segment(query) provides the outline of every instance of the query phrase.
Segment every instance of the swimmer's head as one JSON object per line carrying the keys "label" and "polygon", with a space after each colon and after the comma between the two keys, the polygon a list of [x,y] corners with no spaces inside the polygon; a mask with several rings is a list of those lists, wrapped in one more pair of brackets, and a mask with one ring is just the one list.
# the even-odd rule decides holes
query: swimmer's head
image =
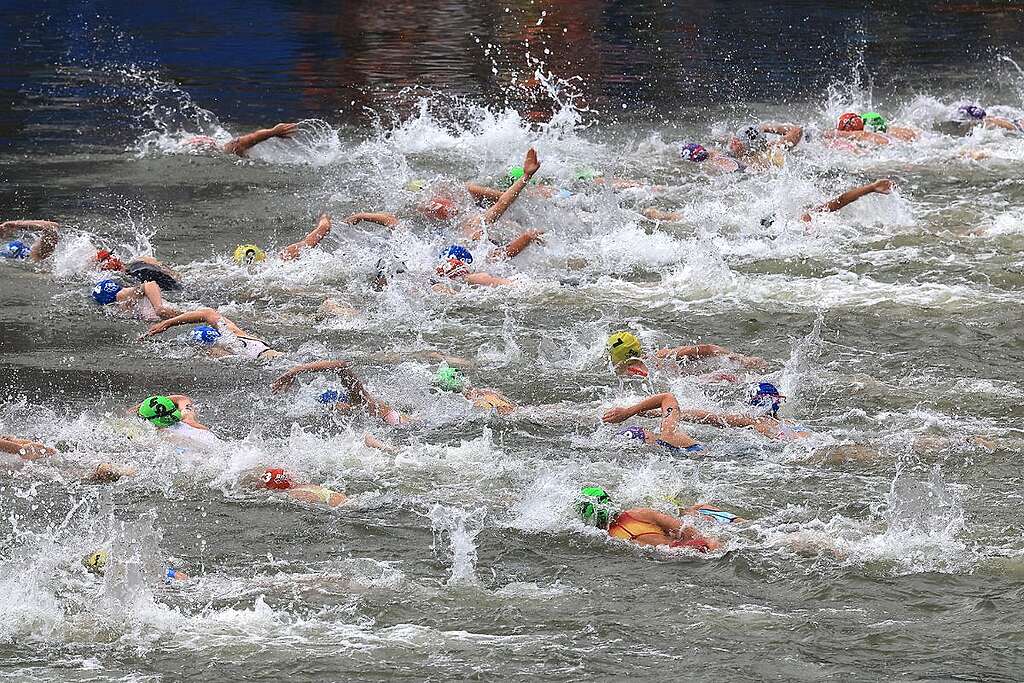
{"label": "swimmer's head", "polygon": [[465,388],[466,384],[461,371],[446,364],[438,368],[432,381],[433,385],[444,391],[455,392],[462,392]]}
{"label": "swimmer's head", "polygon": [[985,119],[987,114],[985,110],[979,106],[972,104],[965,104],[958,107],[957,114],[958,119],[962,121],[979,121]]}
{"label": "swimmer's head", "polygon": [[31,253],[31,248],[26,244],[19,240],[13,240],[3,244],[0,248],[0,257],[11,259],[19,260],[28,258]]}
{"label": "swimmer's head", "polygon": [[601,486],[589,486],[583,487],[576,503],[576,511],[582,521],[587,525],[607,529],[613,516],[613,510],[610,496]]}
{"label": "swimmer's head", "polygon": [[593,181],[601,175],[598,171],[590,168],[584,168],[582,169],[578,169],[575,174],[575,180],[580,181],[587,181],[585,182]]}
{"label": "swimmer's head", "polygon": [[768,142],[762,131],[757,126],[748,126],[737,133],[729,142],[729,149],[732,154],[737,157],[761,152],[767,148]]}
{"label": "swimmer's head", "polygon": [[864,130],[864,122],[859,114],[852,112],[848,112],[841,115],[838,120],[837,126],[837,130],[844,131],[860,131]]}
{"label": "swimmer's head", "polygon": [[692,162],[703,162],[709,158],[709,152],[700,144],[691,142],[684,145],[681,151],[682,157]]}
{"label": "swimmer's head", "polygon": [[871,132],[884,133],[887,131],[887,121],[879,114],[875,112],[868,112],[860,115],[864,125],[864,130]]}
{"label": "swimmer's head", "polygon": [[773,417],[777,418],[779,408],[785,396],[781,395],[777,387],[771,383],[764,382],[752,385],[748,388],[749,404],[762,409]]}
{"label": "swimmer's head", "polygon": [[636,441],[642,444],[646,444],[648,441],[648,433],[645,428],[637,426],[633,426],[619,430],[616,434],[617,437],[625,441]]}
{"label": "swimmer's head", "polygon": [[109,560],[109,552],[102,550],[95,550],[82,557],[81,561],[88,571],[96,574],[103,575],[106,565]]}
{"label": "swimmer's head", "polygon": [[179,407],[167,396],[156,395],[147,398],[140,405],[137,412],[138,416],[148,421],[158,428],[169,427],[181,421],[183,416]]}
{"label": "swimmer's head", "polygon": [[508,169],[505,179],[506,186],[510,187],[518,180],[524,177],[525,171],[522,166],[515,166]]}
{"label": "swimmer's head", "polygon": [[263,474],[262,479],[263,484],[267,489],[282,490],[286,490],[292,488],[292,482],[283,468],[266,468]]}
{"label": "swimmer's head", "polygon": [[440,276],[454,278],[464,276],[470,273],[468,265],[474,261],[472,255],[468,249],[459,245],[452,245],[442,250],[439,255],[440,262],[435,272]]}
{"label": "swimmer's head", "polygon": [[218,329],[210,325],[202,324],[194,326],[189,334],[189,339],[191,343],[203,346],[213,346],[221,336],[221,334]]}
{"label": "swimmer's head", "polygon": [[459,213],[459,209],[451,197],[439,194],[432,197],[427,201],[421,204],[417,207],[419,212],[423,215],[437,221],[448,221],[454,219]]}
{"label": "swimmer's head", "polygon": [[233,253],[233,258],[239,265],[246,265],[264,261],[266,257],[266,253],[256,245],[252,244],[243,244],[236,247]]}
{"label": "swimmer's head", "polygon": [[338,390],[333,388],[323,391],[317,398],[318,402],[326,405],[333,404],[352,404],[351,396],[347,392]]}
{"label": "swimmer's head", "polygon": [[108,249],[101,249],[96,252],[96,259],[100,266],[100,270],[115,271],[125,271],[125,264],[115,256]]}
{"label": "swimmer's head", "polygon": [[122,284],[116,280],[112,279],[105,279],[96,284],[92,291],[92,295],[95,301],[101,305],[107,305],[116,301],[117,295],[123,288]]}
{"label": "swimmer's head", "polygon": [[621,330],[611,334],[608,338],[606,343],[606,347],[613,365],[618,365],[627,361],[633,358],[640,358],[642,354],[642,346],[639,340],[635,335],[628,331]]}

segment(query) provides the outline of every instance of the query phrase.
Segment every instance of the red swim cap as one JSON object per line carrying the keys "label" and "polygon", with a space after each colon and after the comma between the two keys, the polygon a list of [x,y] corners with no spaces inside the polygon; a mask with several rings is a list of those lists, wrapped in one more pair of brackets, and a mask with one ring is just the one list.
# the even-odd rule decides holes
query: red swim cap
{"label": "red swim cap", "polygon": [[124,269],[124,264],[120,260],[113,256],[110,250],[102,249],[97,251],[96,256],[97,261],[101,264],[100,270],[120,271]]}
{"label": "red swim cap", "polygon": [[837,129],[843,131],[860,131],[864,129],[864,123],[859,114],[849,112],[841,115],[838,121]]}
{"label": "red swim cap", "polygon": [[453,200],[449,197],[438,195],[432,198],[427,202],[420,205],[419,210],[425,215],[439,221],[445,221],[450,220],[457,216],[459,211]]}
{"label": "red swim cap", "polygon": [[267,468],[263,475],[263,481],[267,489],[285,490],[292,487],[292,483],[286,474],[284,469],[278,468]]}

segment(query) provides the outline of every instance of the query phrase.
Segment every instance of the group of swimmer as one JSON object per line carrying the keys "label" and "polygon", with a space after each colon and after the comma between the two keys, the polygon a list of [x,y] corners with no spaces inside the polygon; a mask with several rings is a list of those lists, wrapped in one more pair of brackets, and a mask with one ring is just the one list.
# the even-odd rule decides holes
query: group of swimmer
{"label": "group of swimmer", "polygon": [[[813,435],[807,427],[779,415],[786,397],[760,374],[768,368],[767,362],[711,343],[647,350],[636,333],[623,329],[609,335],[606,346],[609,365],[619,379],[641,381],[653,394],[631,405],[611,408],[602,415],[603,423],[622,426],[616,436],[641,448],[653,448],[680,457],[704,457],[706,447],[682,427],[688,424],[748,430],[770,440],[793,441]],[[475,267],[474,250],[487,263],[514,258],[530,246],[543,244],[544,230],[524,229],[506,244],[495,243],[490,230],[523,193],[543,199],[571,194],[533,181],[542,164],[531,147],[519,167],[509,168],[504,188],[468,183],[463,187],[476,208],[467,212],[452,191],[425,192],[426,183],[414,180],[405,189],[421,195],[416,204],[417,217],[437,223],[453,240],[441,250],[427,286],[435,293],[450,295],[465,287],[503,287],[515,281]],[[148,255],[119,255],[116,248],[97,248],[91,268],[100,275],[90,291],[95,304],[115,314],[150,324],[139,336],[144,340],[187,325],[187,342],[215,359],[230,355],[270,362],[287,354],[211,307],[197,306],[185,311],[163,297],[186,291],[180,274],[172,267]],[[706,503],[676,507],[674,515],[650,508],[619,508],[604,487],[591,483],[581,489],[574,507],[581,521],[605,530],[609,536],[643,545],[680,547],[704,553],[722,548],[722,541],[701,530],[700,520],[729,524],[745,522],[735,514]],[[743,128],[720,150],[692,142],[681,145],[682,159],[701,165],[710,173],[756,172],[779,165],[806,138],[803,127],[791,124],[766,123]],[[347,360],[322,359],[293,365],[266,387],[272,393],[289,392],[300,377],[322,372],[332,384],[316,400],[343,415],[361,413],[385,428],[414,428],[418,420],[371,393]],[[167,393],[147,396],[127,410],[170,442],[193,448],[211,448],[222,442],[201,420],[196,404],[188,395]],[[660,369],[685,367],[707,382],[748,382],[745,411],[719,412],[683,407],[672,392],[653,393],[653,373]],[[921,131],[889,124],[879,113],[842,114],[834,129],[820,135],[826,145],[859,154],[874,146],[914,143]],[[472,363],[436,350],[420,355],[439,364],[431,384],[440,395],[459,395],[475,408],[502,416],[511,415],[518,406],[498,389],[473,386],[465,373]],[[346,504],[347,495],[270,463],[245,473],[240,484],[286,496],[299,502],[333,508]],[[60,243],[62,226],[54,221],[32,219],[0,222],[0,257],[39,263],[51,257]],[[280,262],[300,259],[320,245],[335,223],[325,212],[303,239],[271,251],[251,243],[239,244],[230,255],[241,268],[258,268],[275,251]],[[184,141],[190,151],[245,156],[256,146],[273,138],[287,139],[297,133],[297,124],[284,123],[224,141],[200,135]],[[1016,134],[1024,130],[1023,122],[990,116],[976,104],[964,104],[957,109],[957,131],[983,126]],[[815,213],[834,212],[870,194],[889,194],[893,188],[892,180],[881,179],[853,188],[822,205],[808,208],[800,218],[810,222]],[[0,435],[0,450],[27,462],[56,455],[56,449],[41,442],[15,435]],[[354,212],[342,221],[347,226],[367,222],[392,231],[406,229],[413,216],[381,211]],[[374,289],[383,289],[408,268],[395,253],[383,255],[367,278]],[[81,476],[89,481],[112,482],[136,472],[130,467],[104,462]],[[576,180],[617,188],[635,186],[633,181],[582,172]],[[656,222],[680,220],[683,214],[648,208],[643,214]],[[363,441],[370,447],[393,453],[397,448],[367,431]],[[101,571],[109,556],[96,550],[83,561],[92,569]],[[352,307],[329,299],[323,303],[329,314],[348,315]],[[647,417],[659,420],[656,430],[638,423]],[[188,578],[183,572],[170,571],[170,578]]]}

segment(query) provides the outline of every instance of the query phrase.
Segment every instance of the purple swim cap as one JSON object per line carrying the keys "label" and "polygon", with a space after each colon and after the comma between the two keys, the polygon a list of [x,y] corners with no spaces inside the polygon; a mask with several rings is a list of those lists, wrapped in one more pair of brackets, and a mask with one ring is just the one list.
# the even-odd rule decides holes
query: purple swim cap
{"label": "purple swim cap", "polygon": [[646,444],[646,439],[647,435],[646,430],[642,427],[634,426],[625,428],[617,432],[616,436],[620,437],[624,437],[630,440],[635,440]]}
{"label": "purple swim cap", "polygon": [[703,162],[709,158],[709,153],[704,147],[696,143],[689,143],[684,145],[681,151],[682,156],[693,162]]}
{"label": "purple swim cap", "polygon": [[980,120],[986,118],[986,111],[979,106],[971,104],[966,105],[961,105],[958,109],[959,116],[963,119],[969,119]]}

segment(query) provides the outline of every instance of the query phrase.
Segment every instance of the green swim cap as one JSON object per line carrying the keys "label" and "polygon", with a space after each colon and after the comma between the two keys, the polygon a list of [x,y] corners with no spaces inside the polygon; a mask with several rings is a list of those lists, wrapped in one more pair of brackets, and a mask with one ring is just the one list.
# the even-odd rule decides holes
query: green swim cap
{"label": "green swim cap", "polygon": [[103,575],[106,563],[109,559],[109,553],[102,550],[96,550],[82,557],[82,564],[91,572]]}
{"label": "green swim cap", "polygon": [[608,528],[613,513],[610,495],[600,486],[588,486],[582,488],[581,495],[576,504],[577,513],[585,524],[601,528]]}
{"label": "green swim cap", "polygon": [[869,112],[861,114],[861,118],[864,123],[865,131],[884,133],[887,129],[887,122],[880,114],[873,112]]}
{"label": "green swim cap", "polygon": [[151,396],[143,401],[138,410],[138,416],[147,420],[157,427],[169,427],[181,421],[182,415],[180,410],[171,399],[165,396]]}
{"label": "green swim cap", "polygon": [[581,181],[591,181],[600,176],[601,174],[593,169],[587,168],[576,170],[575,179]]}
{"label": "green swim cap", "polygon": [[525,175],[525,171],[523,167],[520,166],[510,167],[507,173],[506,178],[507,185],[510,186]]}
{"label": "green swim cap", "polygon": [[465,387],[465,383],[459,370],[443,364],[437,371],[434,378],[433,383],[444,391],[459,392],[463,391]]}

